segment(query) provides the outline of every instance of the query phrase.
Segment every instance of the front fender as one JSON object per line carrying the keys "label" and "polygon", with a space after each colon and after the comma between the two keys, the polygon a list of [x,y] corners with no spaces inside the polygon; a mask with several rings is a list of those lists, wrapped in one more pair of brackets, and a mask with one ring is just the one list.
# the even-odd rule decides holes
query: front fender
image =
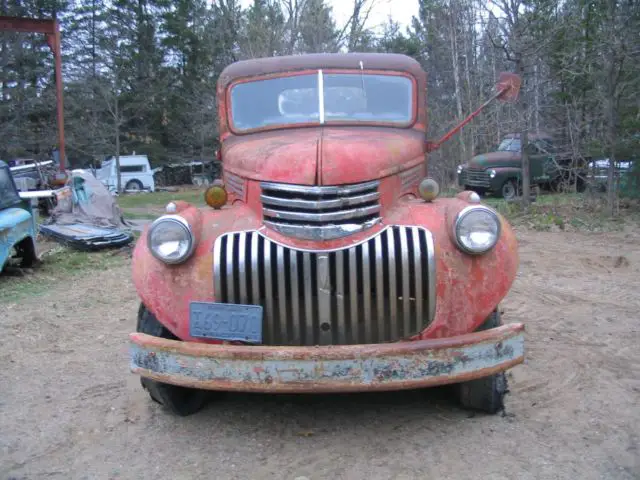
{"label": "front fender", "polygon": [[190,205],[178,205],[179,209],[177,213],[189,221],[196,234],[197,245],[191,257],[182,264],[168,265],[155,258],[147,248],[148,225],[143,231],[134,248],[132,263],[133,282],[141,300],[163,325],[179,338],[194,341],[202,341],[189,336],[188,314],[190,301],[211,301],[215,298],[213,274],[213,244],[218,236],[229,231],[255,229],[260,227],[259,220],[250,209],[242,205],[222,208],[221,210],[205,209],[200,210]]}
{"label": "front fender", "polygon": [[436,264],[436,293],[437,301],[434,321],[420,334],[419,338],[439,338],[463,334],[474,330],[481,325],[507,294],[516,276],[519,262],[517,240],[509,223],[498,213],[501,224],[500,239],[494,248],[485,254],[479,255],[469,255],[459,250],[453,238],[453,224],[457,213],[470,204],[461,193],[458,198],[439,198],[429,203],[419,200],[406,202],[404,206],[396,209],[395,215],[387,222],[402,225],[422,225],[433,234]]}

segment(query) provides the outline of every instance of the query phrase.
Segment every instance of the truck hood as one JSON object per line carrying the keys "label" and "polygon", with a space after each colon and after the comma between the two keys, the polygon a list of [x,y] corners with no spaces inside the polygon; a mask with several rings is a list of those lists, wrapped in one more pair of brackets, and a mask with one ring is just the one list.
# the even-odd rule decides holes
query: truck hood
{"label": "truck hood", "polygon": [[225,169],[249,179],[310,185],[332,185],[356,183],[377,179],[393,174],[424,160],[424,133],[415,130],[374,127],[319,127],[282,130],[232,137],[223,142],[222,155]]}
{"label": "truck hood", "polygon": [[478,155],[473,157],[468,163],[468,167],[485,168],[507,166],[511,166],[520,162],[521,156],[519,152],[498,151],[496,152],[491,152]]}

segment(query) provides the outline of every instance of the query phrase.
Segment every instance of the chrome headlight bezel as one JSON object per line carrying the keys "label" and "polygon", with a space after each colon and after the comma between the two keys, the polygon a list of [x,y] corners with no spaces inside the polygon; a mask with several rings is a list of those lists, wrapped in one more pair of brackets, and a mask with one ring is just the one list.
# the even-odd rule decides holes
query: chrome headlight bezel
{"label": "chrome headlight bezel", "polygon": [[[183,263],[185,261],[192,255],[195,249],[195,239],[191,228],[186,220],[182,217],[178,215],[164,215],[153,221],[149,229],[147,236],[147,247],[154,257],[164,263],[170,265]],[[161,256],[153,247],[152,242],[154,229],[155,230],[160,224],[170,222],[178,225],[184,231],[186,240],[188,241],[188,248],[182,256],[175,258],[169,258]]]}
{"label": "chrome headlight bezel", "polygon": [[464,169],[463,165],[458,165],[457,168],[457,174],[461,174]]}
{"label": "chrome headlight bezel", "polygon": [[495,169],[489,169],[487,172],[488,175],[490,179],[492,179],[496,177],[497,173]]}
{"label": "chrome headlight bezel", "polygon": [[[480,255],[488,252],[493,249],[499,240],[501,233],[501,223],[497,213],[492,209],[483,205],[471,205],[462,209],[456,216],[453,227],[453,237],[456,244],[459,249],[464,252],[471,255]],[[496,226],[496,232],[495,239],[490,246],[482,249],[472,249],[465,245],[460,239],[459,230],[465,219],[472,213],[477,211],[481,211],[490,215],[495,222]]]}

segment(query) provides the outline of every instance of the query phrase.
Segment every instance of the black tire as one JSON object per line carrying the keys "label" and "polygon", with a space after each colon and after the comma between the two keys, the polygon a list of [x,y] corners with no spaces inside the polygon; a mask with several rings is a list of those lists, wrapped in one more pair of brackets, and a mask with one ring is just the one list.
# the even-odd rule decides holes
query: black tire
{"label": "black tire", "polygon": [[[465,382],[458,383],[458,394],[461,405],[465,408],[480,411],[491,414],[494,414],[504,409],[504,397],[508,390],[507,378],[504,372],[500,372],[489,376]],[[500,314],[497,308],[477,330],[478,331],[485,330],[497,327],[502,324]]]}
{"label": "black tire", "polygon": [[125,186],[125,190],[141,190],[144,188],[143,187],[142,183],[138,180],[131,180],[127,182]]}
{"label": "black tire", "polygon": [[514,179],[509,179],[505,181],[500,190],[501,197],[508,201],[514,200],[518,196],[519,190],[519,186],[518,182]]}
{"label": "black tire", "polygon": [[[211,397],[211,393],[207,391],[168,384],[142,377],[140,380],[143,388],[147,390],[152,400],[162,405],[171,412],[179,416],[188,416],[197,412],[202,409]],[[168,339],[179,340],[156,319],[154,315],[141,303],[138,314],[137,331],[146,334]]]}

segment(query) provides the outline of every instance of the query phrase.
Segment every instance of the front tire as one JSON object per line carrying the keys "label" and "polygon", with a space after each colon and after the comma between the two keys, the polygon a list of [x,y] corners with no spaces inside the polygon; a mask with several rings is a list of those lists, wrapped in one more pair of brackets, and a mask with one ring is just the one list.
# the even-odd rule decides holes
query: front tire
{"label": "front tire", "polygon": [[144,188],[143,187],[142,183],[138,180],[131,180],[127,182],[125,186],[125,190],[136,191],[140,191]]}
{"label": "front tire", "polygon": [[[504,371],[488,376],[458,384],[458,392],[459,400],[462,406],[467,409],[480,411],[491,414],[494,414],[504,409],[504,397],[508,391],[507,379]],[[500,314],[497,308],[477,330],[478,331],[485,330],[498,327],[502,324]]]}
{"label": "front tire", "polygon": [[503,198],[508,201],[514,200],[518,195],[518,182],[514,179],[510,179],[505,181],[501,188],[500,192],[502,197]]}
{"label": "front tire", "polygon": [[[160,404],[175,415],[182,416],[188,416],[197,412],[203,408],[209,399],[211,394],[207,391],[168,384],[142,377],[140,380],[143,388],[147,390],[152,400]],[[168,339],[179,340],[170,331],[165,328],[145,306],[141,303],[138,314],[137,331],[146,334]]]}

